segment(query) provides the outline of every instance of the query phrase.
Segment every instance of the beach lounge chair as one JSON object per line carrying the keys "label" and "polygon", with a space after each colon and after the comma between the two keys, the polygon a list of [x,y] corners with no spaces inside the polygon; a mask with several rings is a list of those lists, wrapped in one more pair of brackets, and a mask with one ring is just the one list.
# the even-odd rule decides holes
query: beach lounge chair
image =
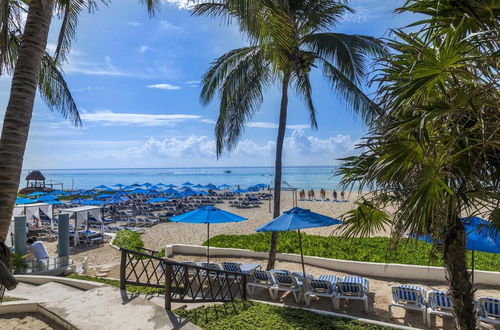
{"label": "beach lounge chair", "polygon": [[316,279],[309,279],[306,281],[307,285],[307,290],[304,294],[305,302],[308,307],[311,301],[311,296],[322,297],[326,297],[331,298],[334,310],[339,308],[338,301],[335,297],[337,293],[336,288],[338,277],[334,275],[323,275]]}
{"label": "beach lounge chair", "polygon": [[241,265],[240,263],[232,262],[222,262],[222,267],[224,270],[233,272],[242,273],[242,271],[240,265]]}
{"label": "beach lounge chair", "polygon": [[296,303],[300,303],[302,295],[303,283],[302,281],[297,280],[296,276],[286,271],[274,271],[276,272],[270,271],[274,279],[275,285],[269,289],[272,295],[272,300],[277,300],[279,291],[283,291],[292,292],[294,295]]}
{"label": "beach lounge chair", "polygon": [[274,280],[270,272],[261,270],[252,270],[250,273],[249,279],[247,283],[247,290],[250,295],[253,295],[254,291],[256,287],[264,288],[268,290],[270,294],[271,299],[273,299],[273,293],[271,289],[275,284]]}
{"label": "beach lounge chair", "polygon": [[338,281],[337,284],[338,294],[335,298],[337,301],[337,305],[339,307],[340,299],[355,300],[362,300],[364,303],[364,311],[367,312],[368,310],[368,297],[369,285],[368,280],[362,277],[352,276],[346,276]]}
{"label": "beach lounge chair", "polygon": [[389,311],[392,318],[393,314],[392,309],[395,305],[395,307],[400,307],[405,309],[421,311],[423,315],[423,323],[426,324],[426,310],[425,291],[423,288],[416,286],[403,285],[399,285],[392,287],[392,295],[393,299],[389,307]]}
{"label": "beach lounge chair", "polygon": [[428,304],[426,315],[427,313],[427,326],[432,328],[432,318],[431,320],[432,315],[449,316],[453,317],[452,310],[452,303],[449,294],[446,292],[436,290],[428,291],[428,296],[427,300]]}
{"label": "beach lounge chair", "polygon": [[479,313],[477,323],[477,327],[481,330],[481,322],[492,324],[496,326],[500,326],[500,299],[489,297],[482,297],[478,299],[479,307]]}

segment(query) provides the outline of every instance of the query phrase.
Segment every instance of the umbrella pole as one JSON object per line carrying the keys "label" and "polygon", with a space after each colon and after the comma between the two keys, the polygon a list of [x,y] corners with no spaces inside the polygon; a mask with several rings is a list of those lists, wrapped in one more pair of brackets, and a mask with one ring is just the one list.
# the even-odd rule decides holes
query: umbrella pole
{"label": "umbrella pole", "polygon": [[209,261],[209,252],[210,244],[209,240],[210,236],[210,223],[207,223],[207,264]]}
{"label": "umbrella pole", "polygon": [[299,244],[301,256],[301,260],[303,273],[304,279],[306,276],[304,263],[303,252],[302,241],[300,229],[298,231],[299,240]]}
{"label": "umbrella pole", "polygon": [[472,258],[471,262],[472,266],[471,265],[472,273],[472,284],[474,284],[474,273],[475,257],[475,252],[476,251],[472,250]]}

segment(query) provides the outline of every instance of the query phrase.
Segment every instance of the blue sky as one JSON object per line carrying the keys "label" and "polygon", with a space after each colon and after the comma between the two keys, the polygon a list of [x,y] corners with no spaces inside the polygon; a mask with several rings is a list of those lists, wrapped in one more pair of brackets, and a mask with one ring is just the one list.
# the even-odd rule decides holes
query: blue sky
{"label": "blue sky", "polygon": [[[236,26],[223,26],[216,20],[191,16],[186,7],[186,0],[166,0],[162,10],[153,18],[148,17],[145,7],[136,0],[118,0],[92,14],[82,14],[76,40],[64,68],[65,76],[79,107],[83,121],[83,128],[74,128],[57,113],[51,113],[41,100],[37,99],[23,168],[93,168],[160,167],[239,166],[273,166],[279,103],[279,89],[273,86],[267,91],[264,103],[249,124],[237,148],[231,153],[225,153],[219,161],[215,156],[214,125],[218,111],[216,102],[203,109],[199,101],[199,79],[211,62],[225,52],[245,44]],[[318,72],[313,72],[313,94],[318,112],[319,130],[309,129],[307,112],[301,101],[292,94],[289,107],[288,128],[286,134],[284,165],[335,165],[336,159],[355,153],[354,146],[365,130],[360,119],[342,104]],[[338,32],[365,34],[378,37],[387,36],[388,28],[401,27],[409,23],[409,16],[392,14],[393,10],[402,4],[403,0],[354,0],[349,3],[358,12],[347,16],[337,28]],[[10,84],[8,77],[1,77],[0,82],[0,119],[8,100]],[[52,26],[48,49],[53,49],[58,23],[56,19]]]}

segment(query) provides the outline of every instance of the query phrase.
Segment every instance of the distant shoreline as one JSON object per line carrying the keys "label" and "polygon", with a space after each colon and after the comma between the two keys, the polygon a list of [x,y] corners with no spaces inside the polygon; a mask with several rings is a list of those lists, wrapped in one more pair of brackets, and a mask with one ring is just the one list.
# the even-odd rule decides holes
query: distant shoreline
{"label": "distant shoreline", "polygon": [[[121,167],[99,168],[36,168],[22,169],[22,171],[30,171],[34,170],[47,171],[62,171],[69,170],[67,171],[84,170],[152,170],[175,169],[238,169],[242,168],[246,169],[259,168],[265,168],[274,169],[274,166],[213,166],[209,167]],[[298,166],[283,166],[283,168],[330,168],[334,169],[340,166],[338,165],[305,165],[301,166],[297,165]]]}

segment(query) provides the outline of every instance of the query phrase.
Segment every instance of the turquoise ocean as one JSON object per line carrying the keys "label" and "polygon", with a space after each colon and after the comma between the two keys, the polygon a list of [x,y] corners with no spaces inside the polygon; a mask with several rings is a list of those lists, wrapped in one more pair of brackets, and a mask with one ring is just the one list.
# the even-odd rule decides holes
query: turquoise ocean
{"label": "turquoise ocean", "polygon": [[[216,185],[228,184],[235,187],[239,184],[242,188],[261,183],[273,186],[274,174],[274,167],[234,167],[222,168],[132,168],[110,169],[46,169],[41,171],[49,182],[58,182],[63,184],[65,189],[89,189],[101,185],[111,186],[120,183],[125,185],[149,183],[154,185],[159,183],[180,185],[187,181],[196,184],[205,185],[209,183]],[[286,184],[301,189],[323,189],[328,190],[339,189],[339,177],[334,176],[335,167],[316,167],[283,167],[283,180]],[[20,187],[25,187],[24,179],[31,170],[23,170]],[[225,173],[226,169],[232,173]],[[61,188],[57,185],[56,189]]]}

